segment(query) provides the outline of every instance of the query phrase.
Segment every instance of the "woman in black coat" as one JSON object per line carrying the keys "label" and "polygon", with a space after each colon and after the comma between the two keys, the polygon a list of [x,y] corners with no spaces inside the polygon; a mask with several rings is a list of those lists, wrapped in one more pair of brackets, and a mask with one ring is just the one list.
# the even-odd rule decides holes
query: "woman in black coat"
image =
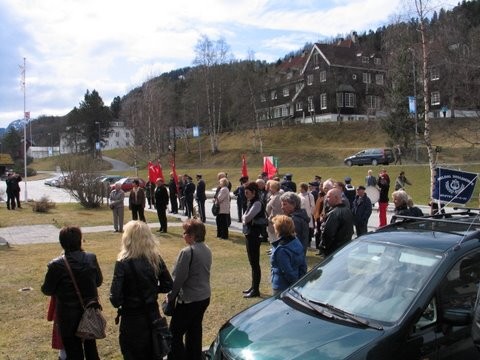
{"label": "woman in black coat", "polygon": [[159,253],[158,246],[148,225],[141,221],[130,221],[125,225],[122,240],[122,247],[116,261],[111,288],[110,299],[113,306],[119,309],[119,315],[121,316],[119,342],[124,359],[153,359],[152,351],[151,326],[152,322],[160,317],[159,309],[157,301],[158,293],[166,293],[172,289],[172,279],[164,262]]}
{"label": "woman in black coat", "polygon": [[41,289],[44,294],[56,297],[56,312],[61,336],[68,359],[91,360],[99,359],[95,340],[82,340],[74,335],[83,313],[83,309],[70,276],[66,268],[64,256],[69,263],[83,299],[84,304],[88,304],[90,301],[99,299],[97,289],[102,283],[103,277],[95,254],[86,252],[81,248],[82,236],[80,228],[76,227],[65,227],[60,230],[59,239],[61,245],[64,250],[64,255],[53,259],[48,265],[48,269]]}

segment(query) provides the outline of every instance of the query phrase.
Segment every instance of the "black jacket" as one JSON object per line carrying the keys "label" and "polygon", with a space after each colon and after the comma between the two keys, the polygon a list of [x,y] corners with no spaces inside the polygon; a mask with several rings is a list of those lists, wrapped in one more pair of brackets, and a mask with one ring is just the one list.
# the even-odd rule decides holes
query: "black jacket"
{"label": "black jacket", "polygon": [[205,201],[206,199],[206,185],[204,180],[202,179],[198,181],[196,189],[196,199],[200,201]]}
{"label": "black jacket", "polygon": [[322,246],[326,255],[330,254],[343,245],[351,240],[353,233],[353,223],[354,225],[353,216],[351,210],[342,203],[333,208],[327,215],[325,223],[322,232]]}
{"label": "black jacket", "polygon": [[305,209],[297,209],[290,215],[294,223],[295,228],[296,236],[300,241],[304,248],[305,253],[309,245],[309,223],[310,219]]}
{"label": "black jacket", "polygon": [[169,199],[169,195],[167,190],[165,186],[163,185],[158,187],[157,187],[154,194],[156,207],[159,208],[163,207],[164,208],[168,207]]}
{"label": "black jacket", "polygon": [[[166,293],[170,291],[172,287],[173,281],[164,262],[160,258],[160,275],[158,280],[153,269],[145,258],[135,258],[115,262],[114,274],[110,291],[110,301],[115,308],[121,307],[124,314],[133,313],[143,314],[145,310],[145,305],[152,304],[156,304],[158,293],[162,292]],[[135,266],[136,276],[132,271],[130,263]]]}
{"label": "black jacket", "polygon": [[[71,268],[83,299],[85,303],[98,297],[97,287],[101,285],[103,281],[103,277],[95,254],[89,253],[82,251],[76,251],[65,254]],[[73,283],[67,270],[62,255],[51,261],[48,265],[48,269],[41,290],[45,295],[56,296],[59,306],[80,307],[80,303],[74,287]]]}

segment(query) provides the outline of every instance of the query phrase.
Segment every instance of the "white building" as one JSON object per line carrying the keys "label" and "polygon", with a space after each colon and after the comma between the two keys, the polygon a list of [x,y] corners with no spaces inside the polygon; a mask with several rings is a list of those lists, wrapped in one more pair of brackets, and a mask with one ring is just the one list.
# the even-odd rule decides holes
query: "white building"
{"label": "white building", "polygon": [[[102,150],[110,150],[118,148],[125,148],[133,145],[134,139],[133,135],[131,130],[124,126],[124,122],[112,122],[110,131],[107,139],[103,141],[100,145]],[[63,133],[60,137],[60,152],[63,154],[75,152],[75,151],[67,141]]]}

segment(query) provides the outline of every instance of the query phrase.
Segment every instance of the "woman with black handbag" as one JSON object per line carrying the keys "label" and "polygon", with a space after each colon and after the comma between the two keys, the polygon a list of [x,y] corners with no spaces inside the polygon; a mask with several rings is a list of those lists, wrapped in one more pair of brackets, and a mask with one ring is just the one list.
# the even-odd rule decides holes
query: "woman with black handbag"
{"label": "woman with black handbag", "polygon": [[261,246],[260,236],[263,230],[267,225],[268,222],[265,214],[265,210],[263,205],[259,198],[259,190],[258,185],[254,182],[250,182],[245,185],[245,194],[247,201],[247,209],[245,213],[242,217],[243,225],[243,230],[246,240],[246,248],[249,262],[251,267],[252,277],[251,287],[243,291],[245,298],[259,297],[260,295],[259,287],[261,279],[260,254],[260,244]]}
{"label": "woman with black handbag", "polygon": [[166,293],[172,289],[172,279],[168,269],[160,255],[157,243],[148,225],[142,221],[129,221],[125,226],[122,238],[122,245],[115,264],[114,273],[111,287],[110,300],[113,306],[119,309],[118,313],[121,318],[119,341],[122,354],[125,359],[156,359],[153,348],[152,334],[154,330],[153,323],[161,318],[157,301],[158,293]]}
{"label": "woman with black handbag", "polygon": [[[95,360],[99,358],[95,339],[83,340],[76,335],[77,328],[84,311],[81,301],[86,304],[94,301],[98,302],[98,295],[97,288],[103,283],[103,277],[95,254],[84,252],[81,246],[83,236],[79,227],[65,227],[60,230],[59,237],[60,244],[64,250],[64,255],[56,258],[49,263],[44,282],[41,288],[43,294],[56,297],[56,314],[58,318],[59,330],[68,359],[89,360]],[[70,267],[72,275],[70,275],[67,266]],[[73,285],[75,280],[77,285]]]}

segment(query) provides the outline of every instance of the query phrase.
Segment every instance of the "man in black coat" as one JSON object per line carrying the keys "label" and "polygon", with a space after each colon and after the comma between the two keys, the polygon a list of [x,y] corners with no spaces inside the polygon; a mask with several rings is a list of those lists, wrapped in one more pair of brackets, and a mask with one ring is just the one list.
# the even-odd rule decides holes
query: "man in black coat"
{"label": "man in black coat", "polygon": [[197,181],[196,194],[196,199],[198,206],[200,220],[204,223],[206,222],[205,208],[206,194],[206,186],[205,182],[202,178],[202,174],[197,174],[196,177]]}
{"label": "man in black coat", "polygon": [[370,216],[372,212],[372,204],[365,191],[367,189],[361,185],[357,189],[357,194],[353,201],[352,206],[352,210],[354,217],[354,221],[356,232],[357,237],[358,237],[368,232],[368,221]]}
{"label": "man in black coat", "polygon": [[159,232],[167,233],[167,221],[166,212],[169,200],[168,192],[164,184],[164,180],[160,177],[156,182],[156,187],[154,195],[157,212],[158,220],[159,218],[160,228],[158,231]]}
{"label": "man in black coat", "polygon": [[168,186],[170,200],[171,208],[171,213],[177,214],[178,212],[178,206],[177,195],[178,191],[177,190],[177,186],[174,179],[173,173],[170,173],[170,180]]}
{"label": "man in black coat", "polygon": [[342,191],[338,188],[333,188],[327,192],[326,199],[331,209],[326,216],[322,232],[321,246],[326,257],[351,240],[353,233],[353,226],[354,224],[353,215],[349,207],[346,206],[342,200]]}
{"label": "man in black coat", "polygon": [[184,175],[184,185],[183,194],[185,198],[185,215],[189,218],[191,218],[193,214],[193,207],[194,195],[196,187],[191,177],[187,175]]}

